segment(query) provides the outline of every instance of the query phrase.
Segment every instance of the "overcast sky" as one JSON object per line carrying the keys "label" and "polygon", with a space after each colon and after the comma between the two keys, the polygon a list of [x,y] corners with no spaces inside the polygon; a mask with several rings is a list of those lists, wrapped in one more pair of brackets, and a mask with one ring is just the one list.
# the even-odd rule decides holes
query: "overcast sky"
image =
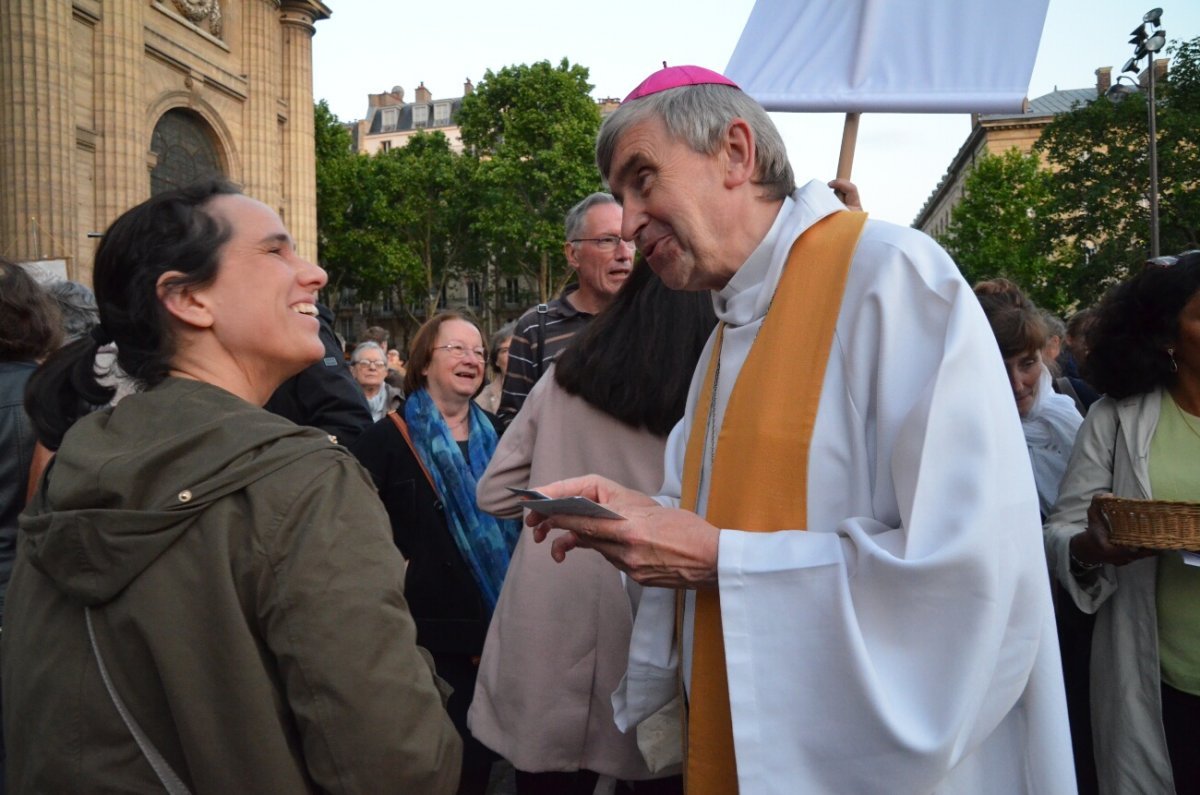
{"label": "overcast sky", "polygon": [[[317,25],[314,41],[314,96],[328,101],[334,113],[345,122],[365,116],[368,95],[402,85],[410,102],[415,88],[422,80],[435,98],[460,96],[466,77],[478,84],[487,69],[545,60],[556,63],[564,57],[589,68],[594,97],[622,97],[662,63],[703,65],[721,71],[726,65],[752,7],[754,0],[694,0],[687,4],[657,0],[609,0],[603,3],[565,3],[560,0],[454,0],[450,2],[397,2],[393,0],[325,0],[334,14]],[[853,173],[872,216],[904,224],[911,223],[970,131],[969,115],[869,114],[862,117]],[[1094,86],[1097,66],[1121,67],[1133,52],[1126,39],[1154,0],[1051,0],[1029,92],[1030,98],[1058,89]],[[799,180],[833,177],[844,118],[841,114],[773,114],[782,131]],[[1164,0],[1162,22],[1170,39],[1200,36],[1200,1]]]}

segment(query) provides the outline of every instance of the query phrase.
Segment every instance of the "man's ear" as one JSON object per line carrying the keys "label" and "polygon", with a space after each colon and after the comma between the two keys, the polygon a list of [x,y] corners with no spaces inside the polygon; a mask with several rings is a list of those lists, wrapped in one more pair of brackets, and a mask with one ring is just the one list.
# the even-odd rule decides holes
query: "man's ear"
{"label": "man's ear", "polygon": [[576,246],[572,243],[568,242],[564,244],[564,255],[570,267],[575,270],[578,270],[579,264],[576,255]]}
{"label": "man's ear", "polygon": [[194,285],[171,285],[170,281],[186,275],[177,271],[167,271],[160,276],[156,283],[156,292],[158,299],[173,318],[187,325],[197,328],[210,328],[214,321],[206,294],[202,289]]}
{"label": "man's ear", "polygon": [[724,184],[729,189],[751,181],[755,170],[755,143],[754,135],[748,123],[738,116],[732,120],[727,127],[722,149],[726,157]]}

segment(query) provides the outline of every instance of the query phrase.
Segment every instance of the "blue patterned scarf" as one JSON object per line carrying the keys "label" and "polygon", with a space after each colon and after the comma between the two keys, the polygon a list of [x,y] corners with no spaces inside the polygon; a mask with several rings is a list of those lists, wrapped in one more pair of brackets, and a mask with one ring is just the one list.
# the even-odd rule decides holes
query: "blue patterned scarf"
{"label": "blue patterned scarf", "polygon": [[469,461],[465,461],[460,447],[426,389],[421,388],[408,397],[404,406],[404,414],[417,453],[433,478],[436,489],[444,504],[449,528],[457,546],[475,578],[490,614],[494,610],[508,565],[520,532],[521,520],[502,520],[480,511],[476,502],[476,486],[495,450],[498,439],[493,426],[483,411],[474,402],[470,402],[468,450]]}

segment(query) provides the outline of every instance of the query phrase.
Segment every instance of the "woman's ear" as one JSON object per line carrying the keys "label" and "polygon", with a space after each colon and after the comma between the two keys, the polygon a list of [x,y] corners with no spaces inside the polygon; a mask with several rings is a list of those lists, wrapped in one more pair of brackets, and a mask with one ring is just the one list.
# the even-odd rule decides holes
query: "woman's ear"
{"label": "woman's ear", "polygon": [[193,285],[178,285],[171,282],[186,275],[177,271],[168,271],[160,275],[156,283],[156,293],[159,301],[173,318],[187,325],[197,328],[209,328],[214,320],[203,288]]}

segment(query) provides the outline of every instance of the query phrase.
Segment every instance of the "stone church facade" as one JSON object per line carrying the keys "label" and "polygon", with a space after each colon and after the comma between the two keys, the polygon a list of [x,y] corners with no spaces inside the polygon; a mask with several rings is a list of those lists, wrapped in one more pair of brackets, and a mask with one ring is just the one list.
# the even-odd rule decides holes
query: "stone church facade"
{"label": "stone church facade", "polygon": [[305,258],[316,260],[316,228],[311,41],[315,24],[331,14],[322,0],[1,0],[0,5],[0,255],[90,285],[95,239],[121,212],[157,192],[218,172],[281,213]]}

